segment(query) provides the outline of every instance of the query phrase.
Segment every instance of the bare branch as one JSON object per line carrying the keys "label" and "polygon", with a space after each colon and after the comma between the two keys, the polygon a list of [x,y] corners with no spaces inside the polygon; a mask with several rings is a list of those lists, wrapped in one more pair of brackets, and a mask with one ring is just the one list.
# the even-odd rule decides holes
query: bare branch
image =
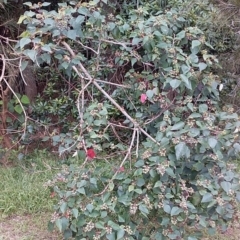
{"label": "bare branch", "polygon": [[[93,83],[98,90],[103,93],[105,97],[109,99],[112,104],[119,110],[123,113],[122,114],[132,122],[134,126],[134,128],[138,128],[141,132],[155,143],[160,146],[160,143],[159,143],[152,137],[142,128],[140,127],[139,123],[128,114],[125,109],[120,106],[102,87],[95,81],[84,67],[80,62],[78,65],[89,81]],[[65,42],[62,42],[62,43],[67,49],[74,58],[75,55],[73,51],[69,45]],[[76,68],[77,67],[73,67],[74,71],[80,76],[78,77],[82,77],[82,76]]]}
{"label": "bare branch", "polygon": [[[128,158],[131,154],[131,153],[133,146],[136,135],[136,134],[139,130],[136,128],[135,128],[133,133],[131,142],[127,152],[119,167],[120,168],[122,167]],[[99,196],[103,194],[108,189],[109,185],[114,179],[118,173],[119,172],[117,169],[116,171],[112,177],[110,181],[105,187],[102,192],[99,193],[94,196]]]}

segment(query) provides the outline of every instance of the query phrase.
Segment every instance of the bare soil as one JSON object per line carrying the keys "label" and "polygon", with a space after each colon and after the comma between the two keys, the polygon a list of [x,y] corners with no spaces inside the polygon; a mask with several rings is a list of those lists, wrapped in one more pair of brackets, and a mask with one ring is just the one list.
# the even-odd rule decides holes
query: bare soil
{"label": "bare soil", "polygon": [[56,231],[50,233],[47,229],[47,222],[49,218],[48,214],[41,213],[41,215],[27,215],[21,216],[17,215],[13,216],[3,219],[0,220],[0,240],[61,240],[62,238],[60,234]]}

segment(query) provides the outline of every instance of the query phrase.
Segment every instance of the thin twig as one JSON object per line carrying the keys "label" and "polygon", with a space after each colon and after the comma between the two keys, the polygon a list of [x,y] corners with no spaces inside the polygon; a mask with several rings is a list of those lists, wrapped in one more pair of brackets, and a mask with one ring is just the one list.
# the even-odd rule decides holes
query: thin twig
{"label": "thin twig", "polygon": [[[133,133],[131,143],[126,154],[119,167],[120,168],[122,167],[128,158],[131,154],[131,152],[134,142],[136,136],[136,132],[139,130],[136,128],[135,128]],[[109,182],[105,187],[102,192],[99,193],[94,196],[99,196],[103,194],[108,189],[109,185],[114,179],[119,172],[117,169],[116,171]]]}
{"label": "thin twig", "polygon": [[[104,96],[109,99],[112,104],[119,110],[121,111],[123,115],[127,117],[133,124],[134,126],[134,128],[138,128],[141,132],[155,143],[160,146],[160,143],[159,143],[152,137],[142,128],[140,127],[139,123],[128,114],[125,109],[120,106],[102,87],[95,81],[81,63],[79,61],[79,66],[82,71],[88,79],[89,81],[93,83],[98,90],[103,93]],[[62,43],[67,49],[74,58],[75,56],[75,55],[73,51],[69,45],[65,42],[62,42]],[[72,67],[79,76],[79,77],[83,76],[77,71],[76,72],[76,67]]]}

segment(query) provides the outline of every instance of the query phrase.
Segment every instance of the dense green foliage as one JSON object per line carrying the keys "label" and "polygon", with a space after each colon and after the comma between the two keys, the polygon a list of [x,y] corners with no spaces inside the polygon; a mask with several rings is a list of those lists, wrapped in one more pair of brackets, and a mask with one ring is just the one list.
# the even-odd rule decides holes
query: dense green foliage
{"label": "dense green foliage", "polygon": [[[65,124],[63,129],[53,132],[43,140],[50,139],[61,155],[67,153],[73,153],[76,157],[86,159],[80,166],[65,167],[49,185],[57,195],[58,201],[50,226],[54,224],[62,231],[66,239],[73,237],[77,239],[187,239],[191,240],[199,238],[198,232],[187,234],[185,226],[194,227],[198,230],[205,228],[213,235],[219,226],[224,230],[229,222],[237,220],[239,214],[236,202],[240,200],[240,189],[238,177],[229,161],[240,151],[238,133],[240,124],[239,117],[230,106],[222,110],[219,107],[219,92],[217,86],[222,82],[215,73],[218,66],[218,60],[213,54],[216,49],[227,49],[229,43],[217,41],[221,34],[206,30],[210,24],[203,20],[215,13],[207,2],[193,1],[146,1],[128,2],[100,1],[85,3],[60,3],[57,11],[38,10],[49,5],[48,3],[38,4],[25,3],[31,9],[20,17],[19,23],[24,23],[26,27],[16,48],[19,52],[39,65],[46,63],[51,66],[57,66],[60,74],[68,84],[68,97],[65,92],[53,99],[55,87],[50,84],[49,104],[43,105],[36,103],[35,110],[43,113],[51,110],[52,115],[61,116]],[[100,165],[93,162],[95,158],[104,159],[108,153],[120,151],[125,153],[117,167],[117,162]],[[22,69],[28,63],[22,60]]]}

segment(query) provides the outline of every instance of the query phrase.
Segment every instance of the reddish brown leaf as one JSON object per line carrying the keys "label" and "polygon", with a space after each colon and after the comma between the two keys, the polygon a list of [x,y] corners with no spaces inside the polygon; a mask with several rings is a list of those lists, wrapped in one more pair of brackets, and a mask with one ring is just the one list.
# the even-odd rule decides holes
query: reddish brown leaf
{"label": "reddish brown leaf", "polygon": [[87,157],[90,159],[92,159],[96,157],[96,154],[93,148],[89,149],[87,151]]}

